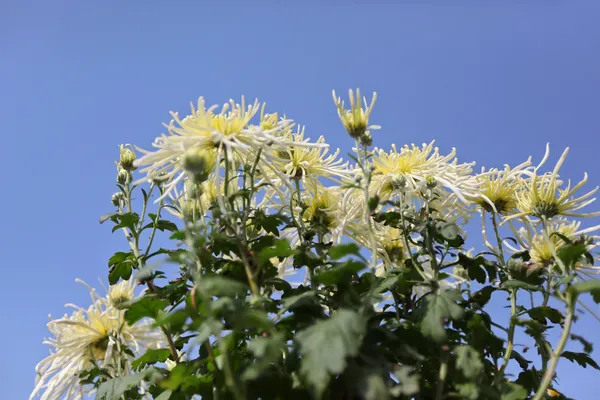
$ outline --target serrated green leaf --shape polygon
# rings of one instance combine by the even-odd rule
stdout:
[[[167,390],[163,392],[158,396],[154,398],[156,399],[154,400],[169,400],[172,394],[172,392],[171,390]]]
[[[108,220],[111,219],[116,216],[120,214],[118,213],[114,212],[116,213],[109,213],[101,216],[99,220],[99,223],[102,224]]]
[[[394,370],[393,375],[398,379],[399,383],[391,389],[391,394],[395,396],[405,395],[410,396],[417,394],[420,390],[420,378],[419,374],[415,373],[413,368],[408,366],[400,366]]]
[[[583,345],[583,349],[585,353],[589,353],[588,354],[593,352],[593,344],[587,340],[583,337],[575,334],[571,334],[571,339],[574,340],[578,341]]]
[[[316,276],[316,280],[320,283],[327,285],[333,285],[338,283],[342,280],[351,275],[357,273],[366,268],[366,266],[364,263],[352,260],[348,260],[339,265],[337,265],[329,269],[325,270],[321,272]]]
[[[360,255],[360,248],[357,244],[353,243],[349,243],[343,244],[330,248],[328,253],[330,258],[334,260],[340,259],[348,255]]]
[[[457,225],[453,223],[443,223],[437,226],[437,228],[440,235],[445,239],[451,241],[456,240],[459,234],[459,229]]]
[[[522,289],[532,291],[538,291],[542,290],[542,288],[522,281],[516,280],[507,280],[501,284],[502,287],[506,289]]]
[[[300,352],[302,358],[300,371],[315,392],[317,399],[321,396],[332,374],[338,374],[344,371],[347,358],[358,354],[366,328],[366,321],[361,315],[354,311],[343,309],[337,312],[328,320],[319,321],[310,327],[301,331],[297,334],[296,339],[300,346]]]
[[[245,295],[249,288],[244,284],[238,281],[227,278],[217,275],[212,275],[208,276],[203,276],[198,283],[198,289],[207,296],[228,296]]]
[[[589,365],[595,369],[600,370],[600,366],[586,353],[580,353],[568,351],[564,351],[561,355],[561,357],[565,358],[572,362],[575,362],[584,368],[585,368]]]
[[[470,380],[475,379],[482,371],[484,366],[480,355],[476,350],[471,347],[467,345],[457,347],[455,350],[456,358],[456,366],[458,370],[462,371],[464,377]]]
[[[134,389],[144,380],[153,380],[161,374],[156,369],[151,368],[132,375],[128,375],[107,380],[100,385],[97,392],[96,397],[97,400],[118,400],[128,391]]]
[[[445,323],[447,319],[458,320],[464,316],[464,311],[457,303],[463,299],[458,292],[449,290],[436,293],[431,293],[425,297],[425,313],[421,325],[421,329],[424,334],[439,342],[443,342],[446,338]]]
[[[501,391],[501,400],[522,400],[526,399],[528,395],[528,391],[520,385],[515,383],[507,382],[503,384]]]
[[[124,280],[128,280],[131,276],[132,272],[132,264],[129,262],[122,262],[115,265],[110,271],[108,276],[109,284],[112,285],[116,284],[120,279]]]
[[[141,319],[146,317],[155,319],[160,311],[166,308],[169,303],[165,300],[154,297],[146,296],[127,306],[128,308],[125,313],[125,319],[131,326]]]
[[[134,370],[139,370],[144,367],[148,365],[154,364],[158,362],[164,362],[169,358],[170,354],[170,349],[149,349],[140,357],[133,361],[131,365]]]
[[[564,319],[564,317],[560,311],[551,307],[546,306],[542,307],[540,306],[527,310],[527,314],[533,319],[537,320],[540,322],[545,323],[546,318],[547,319],[556,324],[561,323]]]

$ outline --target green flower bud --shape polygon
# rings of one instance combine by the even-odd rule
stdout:
[[[118,167],[117,182],[120,184],[124,185],[130,182],[131,178],[131,174],[126,170]]]
[[[187,150],[182,159],[182,168],[189,174],[191,179],[196,183],[201,183],[207,180],[210,174],[214,169],[216,160],[214,152],[212,151],[199,148],[194,148]]]
[[[134,165],[134,161],[136,160],[136,155],[131,146],[129,145],[120,145],[120,158],[119,163],[122,168],[128,171],[132,171],[136,169]]]
[[[426,179],[426,184],[429,189],[432,189],[436,187],[437,186],[437,182],[435,178],[436,177],[431,176],[427,176]]]
[[[365,131],[360,137],[359,139],[360,143],[367,146],[371,146],[373,143],[373,139],[371,134],[369,131]]]
[[[117,192],[112,195],[111,200],[112,204],[116,207],[118,207],[123,203],[124,199],[124,197],[122,193],[121,192]]]
[[[166,172],[160,172],[152,177],[151,180],[151,181],[154,185],[159,186],[166,182],[168,180]]]

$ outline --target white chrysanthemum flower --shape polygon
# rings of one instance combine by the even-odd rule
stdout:
[[[324,144],[302,143],[289,143],[282,135],[289,130],[292,123],[289,119],[275,122],[273,118],[263,116],[264,120],[258,125],[250,125],[251,121],[259,109],[258,100],[246,107],[243,97],[241,106],[232,100],[223,106],[220,112],[216,113],[217,105],[207,109],[203,97],[198,100],[197,108],[192,105],[192,113],[183,119],[179,118],[177,113],[172,113],[173,119],[167,127],[169,134],[158,137],[153,144],[155,151],[139,150],[145,155],[135,161],[135,166],[147,166],[139,170],[148,176],[138,182],[149,179],[162,173],[171,181],[164,187],[164,199],[184,177],[183,163],[185,155],[192,149],[201,149],[217,152],[216,168],[220,166],[220,161],[226,157],[231,162],[237,160],[252,160],[258,149],[265,149],[265,157],[260,157],[259,162],[264,169],[268,169],[270,161],[268,155],[272,149],[285,149],[288,145],[316,147],[324,147]]]
[[[299,127],[296,133],[288,133],[283,136],[291,144],[284,149],[277,151],[272,160],[277,169],[265,171],[268,175],[273,175],[275,171],[280,171],[290,178],[305,179],[316,179],[323,177],[331,179],[338,182],[345,178],[349,178],[352,172],[348,168],[348,162],[344,162],[342,158],[338,158],[340,150],[338,149],[332,154],[328,154],[329,150],[322,135],[315,143],[322,146],[317,147],[307,147],[305,144],[309,143],[309,139],[305,139],[304,132],[304,128]],[[300,146],[293,146],[296,142]]]
[[[590,234],[600,230],[600,225],[581,229],[581,221],[570,221],[566,219],[558,219],[548,223],[548,227],[547,238],[542,232],[538,232],[530,223],[526,223],[517,230],[513,228],[513,233],[520,247],[515,246],[509,242],[505,242],[505,246],[511,251],[515,253],[528,250],[532,262],[547,265],[553,260],[553,254],[557,253],[568,244],[563,239],[552,233],[557,233],[564,236],[570,240],[575,240],[584,234],[594,242],[588,245],[588,252],[598,246],[597,242],[600,238],[600,236]],[[597,269],[589,266],[580,265],[584,269]]]
[[[483,167],[480,174],[474,177],[479,187],[477,196],[469,197],[470,200],[488,212],[496,212],[500,214],[506,215],[512,212],[517,206],[517,192],[523,187],[524,181],[523,176],[530,176],[531,172],[529,168],[531,163],[530,158],[527,161],[512,168],[507,164],[503,170],[493,168],[487,171]]]
[[[422,147],[405,145],[399,152],[394,144],[390,152],[376,148],[372,160],[375,169],[372,184],[377,194],[383,199],[389,199],[397,190],[415,194],[430,182],[434,182],[459,198],[463,202],[467,203],[465,196],[472,196],[476,193],[477,183],[471,175],[473,163],[458,164],[456,157],[456,150],[452,149],[451,153],[445,156],[440,155],[438,148],[433,148],[434,142],[423,144]]]
[[[405,244],[405,240],[401,229],[394,228],[383,224],[374,223],[373,234],[377,244],[377,253],[384,263],[380,266],[382,270],[398,264],[408,258]],[[355,233],[351,237],[359,244],[369,248],[371,244],[368,232],[365,228],[360,229],[360,225],[353,224],[348,227]]]
[[[376,125],[369,126],[369,119],[378,95],[374,91],[370,106],[365,98],[360,96],[360,91],[358,88],[355,96],[352,90],[349,90],[350,109],[344,109],[344,103],[340,98],[336,96],[335,91],[332,91],[333,98],[338,110],[338,115],[349,135],[353,138],[358,139],[369,132],[369,130],[379,129],[380,127]],[[364,102],[365,106],[363,109],[362,102]]]
[[[597,200],[591,197],[598,189],[598,187],[579,197],[575,197],[575,193],[587,182],[587,172],[581,181],[571,188],[570,180],[566,187],[562,188],[563,182],[559,180],[558,173],[567,156],[569,150],[568,146],[564,151],[552,172],[540,175],[538,173],[539,168],[544,164],[549,155],[549,145],[547,145],[545,155],[542,161],[535,169],[532,175],[527,181],[524,188],[516,194],[518,213],[508,216],[504,221],[522,217],[531,217],[549,219],[559,216],[574,217],[591,217],[600,216],[600,212],[582,213],[578,211]]]
[[[148,348],[156,348],[164,345],[164,335],[147,321],[142,321],[131,326],[124,320],[124,311],[118,309],[112,304],[133,299],[133,279],[110,287],[106,298],[100,297],[91,288],[92,305],[86,309],[67,304],[76,310],[71,314],[49,322],[47,326],[53,337],[42,342],[52,347],[51,354],[36,366],[37,379],[30,400],[38,396],[43,400],[51,400],[65,398],[78,400],[90,395],[95,391],[90,385],[81,386],[79,374],[97,364],[115,373],[130,370],[133,358],[131,354],[139,355]]]

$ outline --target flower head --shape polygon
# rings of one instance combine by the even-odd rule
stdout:
[[[369,129],[378,129],[381,127],[374,125],[368,126],[369,118],[378,95],[374,91],[371,104],[367,106],[368,103],[365,98],[361,98],[359,88],[356,91],[356,99],[352,90],[349,90],[350,109],[344,109],[344,103],[340,98],[336,97],[335,91],[332,91],[333,98],[338,110],[338,115],[349,135],[353,138],[360,139],[367,134]],[[363,100],[365,104],[365,108],[363,108]]]
[[[382,199],[389,199],[396,191],[403,191],[414,193],[434,182],[436,187],[445,188],[466,203],[465,196],[474,193],[476,188],[476,183],[470,174],[473,163],[458,164],[455,157],[456,152],[454,148],[447,156],[440,155],[438,149],[433,147],[434,143],[424,144],[420,147],[414,145],[410,146],[406,145],[398,151],[394,144],[389,152],[375,148],[373,159],[374,172],[373,185]]]
[[[543,160],[535,169],[532,175],[527,181],[523,190],[519,191],[516,195],[517,204],[516,205],[519,212],[507,218],[506,220],[519,217],[525,217],[529,216],[544,219],[550,219],[558,216],[581,217],[589,217],[600,216],[600,212],[590,213],[580,213],[578,211],[596,200],[590,197],[598,190],[598,187],[579,197],[575,197],[575,193],[586,183],[588,178],[586,173],[581,181],[571,188],[570,180],[563,189],[563,182],[559,180],[558,173],[567,156],[569,148],[566,148],[552,172],[540,175],[538,172],[539,168],[544,164],[549,154],[549,146],[546,147],[546,154]]]
[[[348,168],[348,163],[337,157],[340,152],[338,148],[333,154],[328,154],[329,150],[322,135],[315,143],[320,147],[313,147],[303,146],[310,139],[305,139],[304,130],[299,128],[297,133],[288,133],[284,135],[290,145],[283,149],[276,151],[275,157],[273,157],[273,162],[277,169],[290,178],[305,179],[305,178],[314,179],[324,177],[339,181],[339,179],[350,177],[351,172]],[[293,145],[297,142],[298,146]]]
[[[527,161],[511,169],[507,164],[503,170],[493,169],[487,171],[483,168],[481,174],[476,176],[476,180],[479,185],[478,195],[468,198],[474,203],[478,205],[488,212],[495,212],[506,215],[514,210],[517,206],[517,194],[524,184],[523,175],[530,174],[527,168],[530,164],[530,160]]]
[[[126,322],[123,311],[113,306],[113,302],[133,297],[133,291],[128,288],[131,283],[125,282],[109,289],[108,297],[99,297],[91,287],[92,305],[86,309],[71,305],[76,310],[71,314],[49,322],[47,326],[53,337],[42,342],[52,347],[51,354],[39,363],[36,368],[37,377],[35,387],[30,397],[32,399],[39,395],[43,400],[56,399],[64,397],[71,399],[82,399],[94,392],[94,388],[90,385],[80,386],[79,374],[96,365],[102,366],[115,374],[123,369],[127,371],[131,371],[131,362],[135,356],[143,353],[142,348],[155,348],[163,344],[163,334],[148,322],[141,322],[131,325]]]
[[[119,163],[120,167],[130,172],[136,169],[134,163],[136,159],[136,155],[131,145],[127,144],[127,145],[119,145],[120,151],[120,158]]]

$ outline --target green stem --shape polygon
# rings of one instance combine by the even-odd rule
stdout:
[[[575,299],[572,297],[567,305],[567,311],[563,331],[555,351],[553,353],[548,367],[545,372],[542,382],[535,395],[533,400],[539,400],[543,399],[549,386],[551,385],[559,359],[567,343],[569,338],[573,320],[575,307]]]
[[[436,395],[435,399],[437,400],[441,400],[443,397],[443,391],[445,386],[445,382],[448,369],[447,356],[446,352],[442,355],[442,359],[439,371],[438,380],[436,391]]]
[[[244,397],[237,385],[231,367],[227,353],[227,347],[225,341],[221,337],[220,344],[220,349],[222,354],[223,364],[223,368],[225,373],[225,377],[226,383],[229,387],[233,393],[234,397],[238,400],[243,400]]]
[[[127,240],[137,261],[139,269],[143,268],[145,261],[141,255],[139,249],[139,233],[132,231],[133,241]],[[176,351],[172,337],[164,325],[160,325],[160,329],[164,334],[166,338],[168,343],[171,356],[176,363],[180,362]],[[126,193],[126,197],[127,211],[132,213],[131,198],[131,192],[132,190],[128,183]],[[151,293],[157,293],[151,279],[146,282],[149,289]]]
[[[511,311],[507,341],[507,347],[503,357],[503,361],[496,377],[497,380],[502,377],[510,361],[514,347],[514,340],[516,328],[517,316],[517,290],[511,288],[510,293]],[[492,211],[492,223],[496,239],[498,246],[499,258],[502,268],[506,268],[506,264],[501,237],[500,236],[496,217],[496,213]]]

